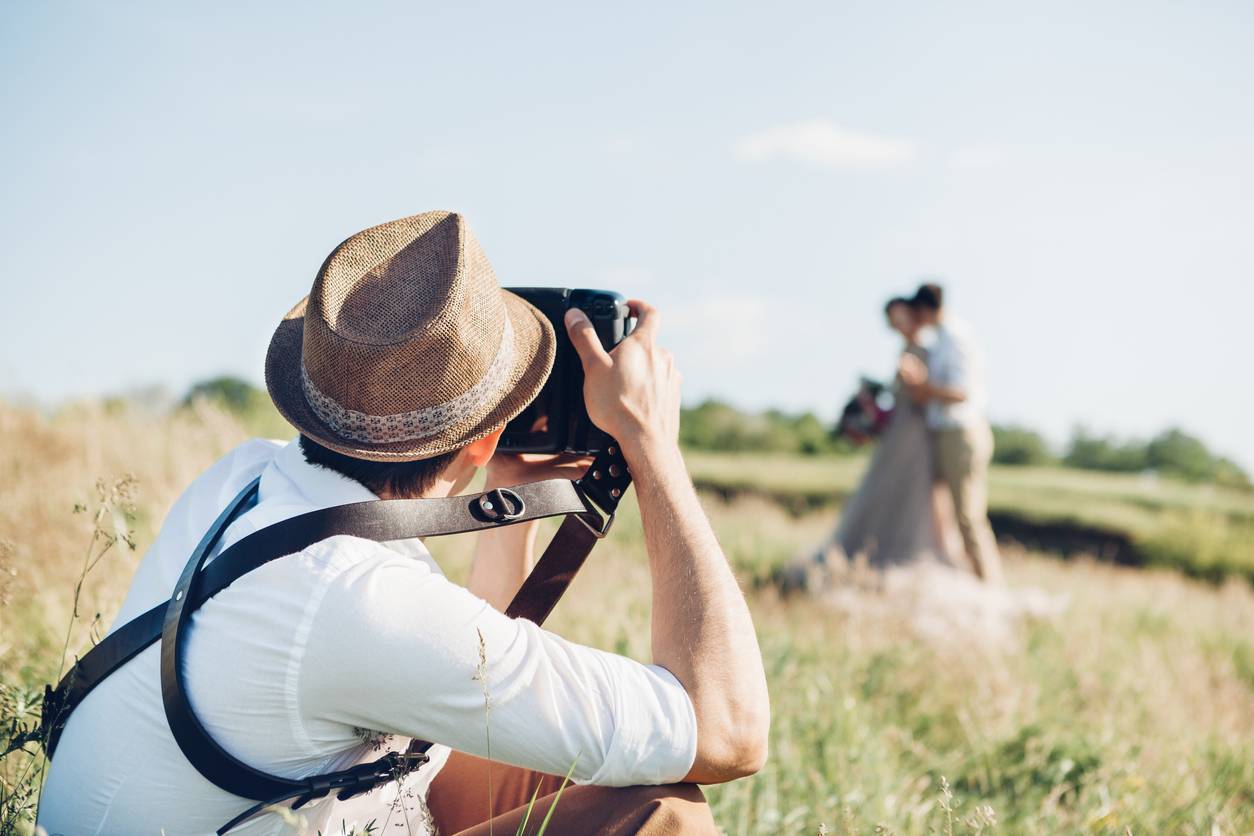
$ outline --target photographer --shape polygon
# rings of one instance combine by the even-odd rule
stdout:
[[[447,581],[419,539],[381,543],[359,537],[333,536],[247,573],[195,611],[186,647],[189,700],[204,726],[225,750],[258,769],[293,779],[372,760],[384,749],[404,750],[411,738],[435,742],[428,762],[400,781],[349,800],[318,798],[297,810],[308,832],[387,826],[386,832],[431,832],[425,797],[441,833],[515,831],[538,780],[572,771],[576,784],[561,797],[548,833],[715,831],[697,784],[724,782],[755,773],[765,760],[769,707],[761,658],[747,606],[693,490],[678,447],[679,373],[658,343],[659,313],[636,301],[637,329],[608,353],[585,315],[573,309],[564,322],[585,371],[584,400],[591,421],[617,439],[636,484],[652,579],[652,665],[580,645],[502,612],[531,568],[536,522],[480,533],[468,589]],[[550,373],[558,335],[538,311],[501,288],[462,216],[434,211],[371,228],[344,241],[323,264],[311,292],[279,325],[267,355],[267,386],[278,407],[302,434],[291,444],[249,441],[212,466],[178,499],[137,571],[117,625],[170,597],[188,556],[233,495],[260,475],[259,501],[227,528],[217,553],[251,533],[314,509],[379,499],[450,496],[465,490],[478,467],[487,467],[489,488],[581,473],[587,461],[496,455],[502,428],[534,398]],[[180,751],[164,715],[158,648],[151,645],[102,682],[71,715],[49,770],[39,821],[51,834],[211,833],[252,804],[205,779]],[[230,832],[253,834],[297,833],[290,817],[263,814]],[[547,796],[532,814],[538,823],[553,800]],[[539,794],[558,788],[550,777]]]

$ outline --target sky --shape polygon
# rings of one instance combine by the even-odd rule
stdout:
[[[943,282],[949,303],[984,344],[992,420],[1032,425],[1060,444],[1075,426],[1139,437],[1178,424],[1254,470],[1254,391],[1249,334],[1254,301],[1254,11],[1250,3],[1074,2],[907,3],[879,2],[551,4],[409,3],[5,3],[0,9],[0,393],[50,403],[162,383],[177,393],[195,380],[225,372],[261,381],[264,351],[277,320],[307,292],[325,255],[353,231],[436,207],[464,212],[504,284],[608,287],[653,301],[663,312],[663,339],[676,353],[689,403],[714,395],[748,408],[812,409],[830,418],[863,374],[887,376],[900,345],[882,322],[882,303],[927,279]]]

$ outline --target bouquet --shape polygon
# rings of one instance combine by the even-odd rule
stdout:
[[[890,389],[879,381],[864,377],[860,381],[859,389],[848,401],[842,411],[836,427],[836,434],[858,445],[866,444],[880,436],[888,424],[893,412],[893,398]]]

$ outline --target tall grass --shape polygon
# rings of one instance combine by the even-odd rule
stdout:
[[[1243,833],[1254,831],[1254,598],[1248,583],[1198,584],[1170,571],[1125,569],[1078,560],[1065,563],[1018,552],[1007,554],[1010,582],[1071,596],[1065,615],[1016,624],[1007,643],[959,626],[925,627],[906,602],[868,590],[852,607],[780,595],[766,582],[776,565],[818,540],[833,524],[830,510],[796,516],[763,499],[707,502],[715,527],[749,592],[773,694],[771,757],[755,778],[707,790],[717,821],[730,834],[893,832],[907,834],[960,832]],[[107,626],[121,601],[133,567],[177,493],[201,470],[246,434],[235,421],[207,407],[166,418],[124,408],[79,407],[51,416],[0,406],[0,730],[34,720],[35,695],[56,673],[86,545],[95,534],[93,515],[72,511],[98,499],[96,484],[132,475],[135,552],[114,547],[84,581],[66,661],[91,643],[92,624]],[[571,638],[645,660],[649,659],[649,576],[634,503],[626,502],[612,536],[596,551],[549,624]],[[465,578],[471,545],[468,537],[434,541],[435,556],[454,578]],[[18,780],[16,755],[0,761],[5,805],[36,787]],[[18,833],[30,829],[28,810],[6,826]]]

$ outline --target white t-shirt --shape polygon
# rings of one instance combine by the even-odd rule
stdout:
[[[933,340],[929,346],[927,362],[929,379],[934,383],[959,389],[966,393],[966,400],[954,403],[947,403],[934,399],[928,402],[926,409],[927,425],[933,429],[947,429],[978,426],[986,421],[985,415],[987,398],[982,354],[968,327],[961,321],[948,317],[935,327]]]
[[[194,612],[187,654],[189,699],[201,721],[222,746],[249,765],[287,777],[308,776],[379,758],[385,748],[399,751],[413,737],[434,741],[430,762],[408,777],[398,794],[397,784],[348,801],[325,798],[299,810],[307,832],[335,833],[373,821],[388,832],[427,833],[421,801],[450,748],[487,757],[489,720],[492,759],[561,775],[574,765],[574,781],[611,786],[670,783],[687,775],[696,754],[696,726],[692,703],[678,681],[664,669],[569,642],[524,620],[509,619],[467,590],[448,581],[418,539],[387,543],[338,535],[247,574]],[[209,834],[254,803],[213,786],[187,762],[169,732],[160,694],[159,647],[155,643],[98,686],[72,714],[47,776],[39,822],[51,834]],[[196,480],[174,506],[137,571],[114,628],[168,598],[196,543],[227,503],[254,477],[262,475],[259,503],[227,529],[218,551],[257,529],[308,510],[378,498],[356,482],[305,462],[298,445],[253,440],[232,451]],[[300,829],[268,813],[231,832],[251,836],[295,833]],[[482,634],[491,714],[485,715],[484,684],[477,679]]]

